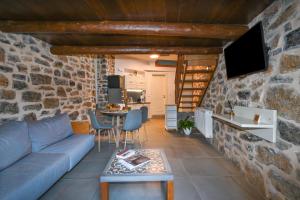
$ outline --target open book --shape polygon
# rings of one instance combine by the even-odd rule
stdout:
[[[120,159],[119,162],[120,163],[126,167],[127,168],[131,170],[141,166],[149,162],[150,160],[151,159],[147,157],[142,155],[134,155],[132,156],[131,156],[125,159]]]

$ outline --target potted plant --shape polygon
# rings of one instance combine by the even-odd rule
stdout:
[[[188,116],[183,120],[179,120],[178,126],[181,130],[182,128],[183,130],[186,135],[190,135],[193,127],[194,127],[194,122],[190,120],[189,121],[189,116]]]

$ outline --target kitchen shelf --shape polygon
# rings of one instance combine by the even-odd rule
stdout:
[[[271,124],[259,123],[255,123],[253,120],[241,117],[235,116],[237,117],[232,117],[229,115],[223,115],[213,114],[213,117],[225,121],[229,123],[237,126],[243,128],[273,128],[273,125]]]
[[[228,115],[213,114],[213,118],[226,122],[232,125],[240,128],[246,131],[266,140],[274,143],[276,142],[277,122],[277,112],[276,110],[272,110],[256,108],[237,106],[235,106],[233,110],[233,111],[235,115],[232,117]],[[254,121],[254,116],[259,114],[260,118],[259,123],[258,123]]]

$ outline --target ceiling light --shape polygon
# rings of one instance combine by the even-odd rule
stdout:
[[[159,58],[159,55],[157,54],[151,54],[150,57],[151,59],[155,59]]]

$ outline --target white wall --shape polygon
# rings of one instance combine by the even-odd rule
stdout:
[[[115,73],[119,75],[124,75],[125,68],[140,71],[145,71],[146,93],[146,101],[150,101],[151,103],[151,88],[152,74],[162,74],[166,76],[167,80],[167,98],[166,103],[169,104],[174,104],[175,102],[175,73],[176,69],[175,68],[163,67],[155,67],[155,61],[153,60],[147,60],[132,58],[128,58],[121,56],[120,57],[116,56],[115,63]]]

